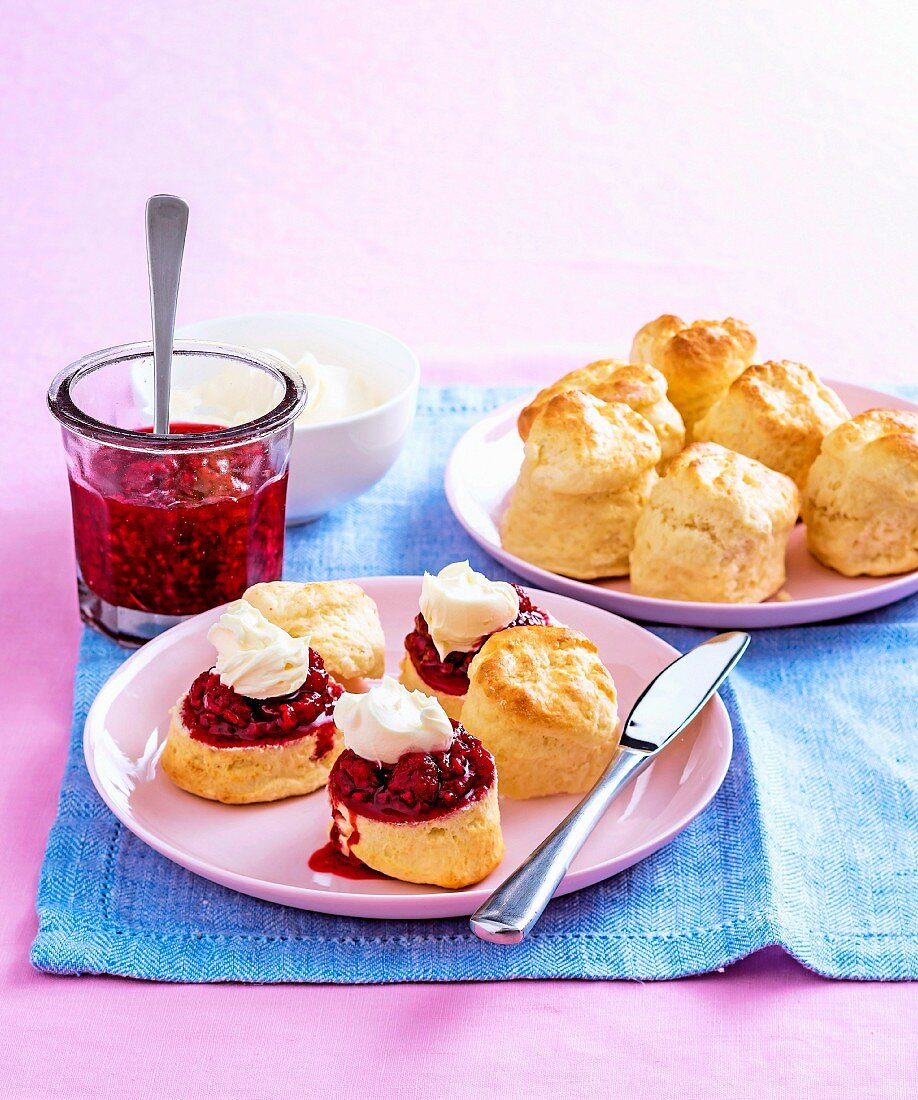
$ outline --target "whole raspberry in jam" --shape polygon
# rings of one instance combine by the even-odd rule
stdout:
[[[468,667],[490,635],[483,637],[475,648],[469,652],[453,651],[441,660],[430,636],[428,625],[423,615],[419,613],[415,620],[415,630],[405,638],[405,647],[418,674],[428,686],[445,694],[460,696],[466,694],[469,686]],[[521,626],[548,625],[549,615],[534,604],[521,586],[513,585],[519,597],[520,604],[518,616],[502,630]]]
[[[310,648],[310,669],[306,681],[295,693],[276,699],[258,700],[242,696],[223,683],[213,670],[201,673],[192,684],[182,705],[181,719],[192,738],[215,747],[280,744],[308,735],[315,736],[314,760],[324,756],[334,745],[335,728],[332,719],[334,704],[343,691],[342,687],[329,678],[320,654]]]
[[[495,768],[492,756],[460,723],[452,722],[456,733],[449,749],[438,753],[408,753],[392,764],[370,762],[347,749],[338,757],[329,777],[329,793],[332,801],[367,817],[390,822],[428,820],[467,806],[483,797],[495,782]]]

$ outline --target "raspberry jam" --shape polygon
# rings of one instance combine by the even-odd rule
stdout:
[[[202,672],[193,682],[182,704],[181,719],[192,738],[214,747],[238,747],[248,745],[279,745],[310,735],[317,740],[311,757],[318,760],[333,748],[336,729],[331,719],[334,704],[344,689],[329,678],[320,655],[310,648],[310,672],[304,684],[295,692],[281,698],[260,700],[244,697],[222,683],[213,671]]]
[[[426,620],[420,612],[415,618],[415,630],[405,638],[405,648],[420,678],[433,689],[448,695],[461,696],[466,694],[469,686],[468,667],[490,635],[483,637],[475,648],[469,652],[457,651],[447,654],[446,658],[441,660],[431,638]],[[517,616],[505,629],[521,626],[548,625],[549,615],[533,604],[525,590],[517,585],[513,585],[519,596],[520,608]]]
[[[352,813],[391,823],[417,822],[444,816],[471,804],[485,796],[495,782],[495,767],[493,758],[480,742],[454,721],[455,736],[449,750],[437,753],[408,753],[391,765],[367,761],[347,748],[338,758],[329,775],[328,790],[333,808],[342,806]]]
[[[321,873],[331,873],[350,880],[383,879],[389,877],[369,867],[348,851],[347,855],[342,851],[340,832],[336,823],[331,826],[329,841],[309,857],[308,866],[311,870]],[[355,826],[349,838],[349,844],[356,844],[360,838]]]
[[[282,570],[287,473],[274,470],[270,448],[261,441],[217,449],[148,454],[115,448],[102,448],[88,459],[91,468],[69,473],[77,560],[83,584],[98,597],[116,607],[165,615],[195,614],[241,596],[250,584],[278,579]],[[172,424],[175,435],[216,430],[214,424]]]

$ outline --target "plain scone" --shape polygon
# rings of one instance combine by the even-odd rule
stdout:
[[[322,657],[328,672],[336,680],[345,684],[360,678],[379,678],[384,674],[385,654],[385,638],[376,603],[360,586],[352,582],[338,581],[308,583],[278,581],[255,584],[246,591],[243,598],[260,610],[267,619],[296,638],[309,637],[311,647]]]
[[[343,737],[336,729],[333,747],[320,757],[315,758],[316,738],[309,734],[283,744],[212,746],[191,737],[181,717],[184,695],[172,711],[169,733],[160,761],[162,767],[177,786],[198,796],[228,804],[243,804],[267,802],[310,793],[324,786],[332,766],[343,748]]]
[[[675,315],[664,315],[642,327],[635,336],[630,355],[632,363],[652,365],[663,374],[667,382],[669,399],[681,414],[686,430],[686,441],[692,441],[694,425],[725,392],[731,384],[750,364],[756,348],[756,338],[749,326],[733,317],[723,321],[697,320],[688,325]]]
[[[833,390],[823,384],[809,367],[792,361],[770,361],[748,367],[732,384],[729,389],[694,427],[695,441],[711,441],[750,457],[791,478],[802,492],[805,487],[807,474],[827,434],[851,415]]]
[[[798,516],[799,494],[793,480],[756,461],[713,443],[695,443],[686,448],[670,465],[665,476],[656,483],[648,505],[638,520],[631,560],[631,589],[638,595],[671,600],[741,603],[762,601],[777,592],[785,581],[785,556],[787,540]]]
[[[597,647],[580,633],[560,626],[518,627],[491,635],[469,667],[470,685],[463,710],[463,725],[494,754],[502,795],[522,799],[558,793],[580,793],[589,790],[617,751],[620,733],[615,683],[599,657]]]
[[[664,467],[684,447],[685,429],[678,411],[668,398],[666,381],[662,374],[652,366],[626,363],[612,358],[591,363],[584,367],[570,372],[548,387],[544,388],[520,413],[517,422],[520,436],[525,441],[530,433],[533,421],[548,401],[558,393],[575,390],[591,394],[603,401],[624,403],[640,414],[651,424],[660,442],[661,452],[660,469]]]
[[[918,412],[873,408],[841,424],[825,437],[820,453],[810,469],[802,506],[809,551],[822,563],[847,576],[884,576],[918,569]]]
[[[542,568],[571,577],[585,579],[626,574],[635,524],[656,480],[662,450],[651,424],[626,404],[605,402],[580,391],[563,391],[549,399],[533,421],[525,447],[522,467],[501,525],[502,545],[510,552]]]

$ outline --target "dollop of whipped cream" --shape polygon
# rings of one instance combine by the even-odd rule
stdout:
[[[294,638],[284,630],[269,621],[260,610],[243,599],[230,604],[209,631],[207,637],[217,650],[215,670],[224,685],[249,698],[264,699],[287,695],[298,690],[308,678],[310,667],[309,638]]]
[[[219,422],[231,426],[247,423],[271,410],[277,403],[282,393],[276,381],[270,376],[259,371],[242,372],[229,365],[203,381],[185,385],[178,381],[173,384],[170,413],[172,420],[203,423]],[[330,423],[364,412],[381,404],[383,398],[358,370],[334,364],[324,364],[308,351],[296,360],[273,348],[265,348],[268,352],[293,366],[305,380],[308,393],[306,406],[297,419],[296,424]],[[152,415],[152,392],[147,403],[147,412]]]
[[[334,722],[343,735],[345,746],[364,759],[393,765],[405,754],[418,752],[429,753],[446,751],[451,745],[454,735],[452,724],[439,702],[419,691],[410,691],[390,676],[384,676],[380,683],[363,694],[343,693],[335,704]]]
[[[326,423],[343,419],[371,409],[380,404],[380,399],[368,382],[357,371],[334,364],[320,363],[312,353],[305,353],[301,358],[292,364],[300,373],[306,382],[308,394],[307,404],[297,420],[298,424]]]
[[[508,582],[493,582],[482,574],[471,569],[468,560],[447,565],[435,576],[424,572],[419,607],[428,625],[431,639],[442,661],[452,651],[469,652],[483,637],[508,626],[519,614],[519,595]]]

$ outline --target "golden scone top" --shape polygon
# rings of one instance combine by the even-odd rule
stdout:
[[[554,728],[564,730],[573,738],[591,738],[600,730],[615,730],[617,722],[617,694],[611,675],[602,663],[596,645],[579,632],[564,626],[517,627],[494,634],[485,644],[469,667],[470,690],[480,691],[494,702],[508,719],[549,724]]]
[[[265,617],[295,637],[310,636],[312,646],[322,657],[329,673],[337,680],[345,681],[360,678],[378,678],[384,674],[385,641],[377,607],[374,601],[356,583],[338,581],[305,583],[278,581],[253,585],[245,592],[244,599],[259,609]]]
[[[528,436],[534,419],[551,398],[564,391],[577,390],[593,395],[603,401],[623,402],[639,412],[666,398],[666,380],[659,371],[649,365],[631,364],[615,359],[605,359],[593,362],[566,374],[551,385],[542,389],[520,413],[518,419],[519,434],[525,440]]]
[[[645,418],[623,403],[605,402],[580,391],[573,390],[560,392],[548,400],[533,422],[525,450],[525,459],[534,486],[560,493],[577,494],[620,491],[660,461],[661,451],[656,433]]]
[[[783,360],[751,365],[732,383],[728,391],[696,427],[696,434],[701,433],[707,424],[715,424],[728,415],[731,409],[750,409],[769,416],[769,422],[779,431],[782,427],[800,429],[815,425],[830,429],[849,416],[848,411],[835,392],[823,384],[812,369],[798,362]]]
[[[673,315],[665,315],[639,329],[632,346],[631,357],[633,361],[651,364],[660,370],[667,381],[669,398],[682,415],[689,439],[695,424],[751,362],[756,346],[756,338],[749,326],[734,317],[722,321],[698,320],[686,325]]]
[[[696,377],[706,374],[720,376],[725,364],[733,362],[745,368],[751,361],[756,348],[756,337],[747,324],[734,318],[728,318],[721,322],[705,320],[696,321],[675,333],[662,349],[659,367],[667,378],[686,370]]]
[[[824,385],[809,367],[792,361],[770,361],[748,367],[694,426],[694,439],[713,441],[751,457],[792,478],[803,489],[809,469],[819,452],[824,437],[850,414],[833,390]]]
[[[907,410],[875,408],[866,411],[844,422],[827,435],[823,443],[823,453],[840,458],[852,459],[860,451],[863,464],[895,462],[897,474],[903,470],[910,471],[913,477],[918,477],[918,413]]]
[[[728,510],[734,512],[762,513],[769,516],[779,525],[794,523],[799,509],[799,492],[791,479],[752,459],[714,443],[692,443],[670,465],[665,476],[655,487],[650,501],[656,505],[661,498],[669,497],[693,508],[697,506],[701,515],[718,500],[726,505]]]
[[[674,315],[663,315],[646,324],[638,331],[633,340],[630,357],[632,363],[657,366],[664,347],[675,334],[687,327],[686,322]]]

